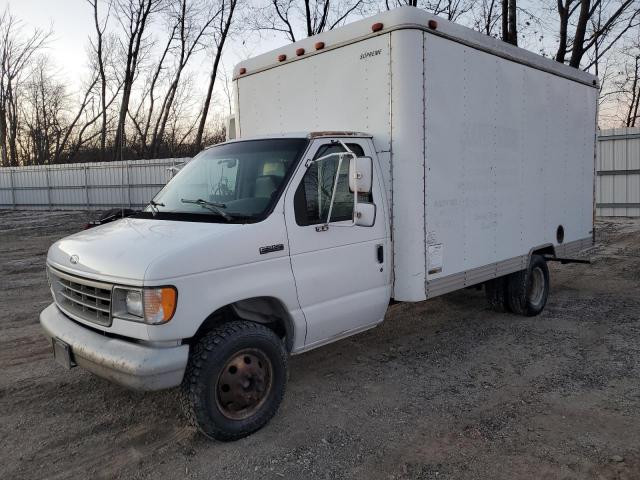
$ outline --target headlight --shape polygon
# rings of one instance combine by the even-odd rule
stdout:
[[[139,317],[143,317],[144,315],[143,305],[141,292],[137,290],[127,290],[125,298],[125,306],[127,313]]]
[[[168,322],[174,315],[177,303],[177,290],[173,287],[130,289],[122,287],[115,287],[113,291],[112,306],[112,315],[119,318],[147,323],[155,325]]]

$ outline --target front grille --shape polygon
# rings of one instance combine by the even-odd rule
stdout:
[[[111,313],[110,315],[112,285],[66,274],[52,268],[48,269],[52,293],[55,301],[59,308],[71,316],[105,326],[111,326]]]

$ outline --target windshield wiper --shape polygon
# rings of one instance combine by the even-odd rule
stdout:
[[[153,216],[155,216],[159,211],[158,207],[160,206],[164,207],[166,205],[165,204],[160,202],[156,202],[153,200],[152,199],[149,203],[150,206],[152,211]]]
[[[227,213],[222,210],[222,208],[226,208],[226,205],[222,203],[216,203],[207,201],[199,198],[195,200],[189,199],[181,199],[181,203],[195,204],[208,209],[218,214],[223,217],[227,221],[232,221],[233,217]]]

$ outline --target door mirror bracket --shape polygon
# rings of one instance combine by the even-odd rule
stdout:
[[[320,162],[336,156],[338,157],[338,164],[335,178],[332,190],[326,222],[315,227],[316,232],[321,232],[328,231],[330,223],[336,192],[338,185],[338,179],[342,163],[347,158],[349,158],[349,188],[353,193],[353,218],[350,226],[359,226],[370,227],[375,224],[376,210],[376,204],[367,202],[358,202],[358,194],[363,193],[367,194],[372,192],[373,172],[373,162],[371,157],[358,157],[343,144],[347,151],[332,153],[313,160],[307,159],[304,165],[308,168],[311,164]]]

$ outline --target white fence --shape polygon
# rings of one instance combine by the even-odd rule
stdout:
[[[171,176],[168,169],[189,159],[157,159],[116,162],[103,162],[24,167],[0,168],[0,208],[39,209],[94,209],[99,210],[116,207],[126,207],[139,208],[147,204],[159,189],[163,187]]]
[[[189,159],[159,159],[118,162],[109,162],[23,167],[0,168],[0,208],[43,209],[103,209],[123,206],[137,208],[144,206],[169,179],[170,175],[167,169]],[[601,131],[598,139],[597,152],[596,204],[598,216],[640,216],[640,128],[622,128]]]
[[[597,216],[619,216],[640,217],[640,128],[620,128],[601,131],[598,140],[597,177],[596,184]]]

